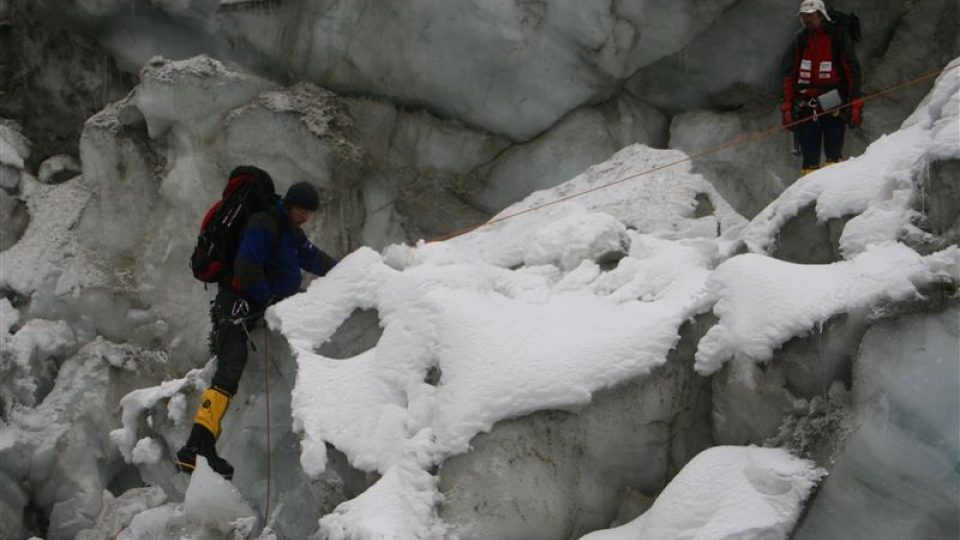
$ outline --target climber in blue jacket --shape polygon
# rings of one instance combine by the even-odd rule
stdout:
[[[233,272],[228,280],[218,284],[218,294],[211,307],[212,325],[211,348],[217,359],[217,368],[209,388],[205,390],[188,440],[175,456],[178,470],[189,473],[195,469],[197,454],[205,457],[211,468],[228,479],[232,479],[234,467],[216,453],[215,444],[222,432],[222,421],[232,397],[237,391],[240,378],[246,365],[249,333],[262,319],[263,312],[268,306],[297,292],[302,282],[302,269],[322,277],[332,269],[337,261],[310,242],[301,228],[319,208],[319,193],[309,182],[299,182],[290,187],[285,196],[272,209],[251,215],[244,228],[234,260]]]

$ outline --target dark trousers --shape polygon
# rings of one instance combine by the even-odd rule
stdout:
[[[231,319],[231,310],[237,298],[236,294],[227,287],[221,287],[211,309],[211,319],[213,328],[211,336],[211,351],[217,356],[217,366],[211,384],[233,396],[237,391],[239,383],[248,359],[248,332],[252,332],[262,318],[240,322]]]
[[[801,151],[803,168],[814,168],[819,167],[821,160],[821,148],[828,161],[837,161],[841,160],[845,130],[845,121],[841,116],[825,115],[819,117],[815,120],[810,120],[797,126],[799,142]],[[812,115],[812,110],[802,109],[798,118],[806,118]]]

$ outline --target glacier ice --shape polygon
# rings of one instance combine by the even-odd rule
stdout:
[[[958,451],[935,440],[951,419],[899,386],[942,382],[932,394],[951,400],[948,363],[920,382],[875,360],[895,347],[882,334],[923,333],[922,346],[951,341],[952,305],[960,270],[955,218],[949,193],[957,159],[957,80],[945,75],[906,123],[898,124],[929,87],[868,106],[868,127],[850,135],[854,152],[885,130],[863,155],[794,183],[784,138],[689,163],[690,155],[733,136],[773,125],[762,80],[763,61],[734,71],[726,61],[702,62],[753,40],[750,26],[775,27],[779,7],[742,0],[695,9],[691,1],[600,5],[456,2],[445,15],[424,1],[406,11],[339,4],[320,20],[291,3],[157,1],[133,11],[114,1],[73,4],[86,22],[101,26],[101,41],[142,78],[132,92],[87,120],[79,148],[82,176],[71,175],[66,151],[0,121],[3,248],[0,455],[0,536],[266,538],[413,536],[511,530],[521,537],[577,535],[636,517],[653,528],[693,527],[669,513],[671,480],[699,450],[717,444],[761,444],[787,448],[833,471],[800,527],[822,537],[839,534],[830,509],[846,497],[884,497],[887,475],[847,481],[865,469],[898,470],[909,489],[932,477],[935,496],[956,480],[948,465]],[[186,435],[199,389],[207,383],[206,304],[210,293],[186,277],[185,262],[199,214],[217,197],[226,171],[244,159],[263,164],[283,187],[306,176],[322,184],[326,206],[308,233],[347,258],[340,269],[269,313],[272,331],[253,335],[258,346],[230,413],[221,451],[239,467],[228,516],[211,527],[196,526],[197,511],[182,506],[189,480],[172,472],[169,456]],[[868,16],[890,39],[868,68],[878,86],[898,82],[903,59],[917,57],[910,35],[934,36],[919,65],[936,64],[950,20],[939,1],[916,6],[885,0],[886,11]],[[355,19],[359,36],[382,21],[396,21],[394,50],[318,74],[312,62],[344,44],[340,36],[313,32]],[[931,536],[955,533],[957,519],[933,502],[885,532]],[[403,55],[426,46],[439,59],[489,39],[519,47],[516,58],[474,47],[445,75]],[[704,68],[718,77],[696,88],[723,111],[680,111],[692,88],[663,93],[684,72],[702,78]],[[790,533],[805,492],[796,489],[770,529],[776,538]],[[752,469],[753,486],[770,496],[784,485]],[[492,223],[451,241],[412,243],[485,222]],[[907,464],[868,452],[876,446],[919,455]],[[715,374],[703,378],[692,371],[697,344]],[[76,77],[80,86],[109,82],[112,67],[104,63],[99,76]],[[49,94],[84,105],[71,82]],[[480,65],[504,67],[497,77],[467,72]],[[383,45],[355,41],[348,50],[366,54]],[[465,28],[452,51],[436,44]],[[405,25],[427,23],[421,44]],[[535,65],[509,62],[549,50]],[[919,419],[906,431],[892,411]],[[728,452],[742,456],[769,450],[743,446]],[[97,90],[97,109],[112,91],[108,83]],[[778,448],[778,464],[800,462]]]
[[[850,437],[795,535],[797,539],[821,538],[826,535],[850,538],[906,538],[925,539],[948,538],[955,535],[960,525],[960,474],[955,466],[960,452],[960,392],[956,383],[960,376],[960,311],[955,306],[939,313],[916,314],[877,324],[869,329],[862,343],[854,370],[853,401],[856,429]]]

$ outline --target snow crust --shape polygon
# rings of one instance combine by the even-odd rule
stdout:
[[[918,286],[931,284],[949,275],[937,272],[939,257],[924,258],[904,245],[891,243],[872,247],[854,259],[827,265],[798,265],[756,255],[743,255],[722,263],[711,276],[710,286],[718,299],[713,311],[721,319],[701,341],[697,355],[696,369],[706,375],[716,372],[726,360],[739,355],[758,361],[768,361],[772,356],[774,349],[792,337],[808,332],[837,314],[865,309],[885,301],[893,302],[919,298]],[[778,306],[778,318],[771,318],[763,307],[772,305]],[[955,259],[958,252],[954,247],[949,254]]]
[[[642,538],[717,540],[730,540],[746,538],[788,538],[806,499],[826,471],[815,466],[811,461],[799,459],[784,449],[721,446],[707,449],[689,462],[661,493],[651,508],[636,520],[617,528],[588,534],[581,540],[631,540]]]
[[[167,400],[171,419],[176,424],[185,424],[182,394],[190,389],[201,390],[207,387],[211,374],[213,361],[204,369],[191,370],[181,379],[165,381],[158,386],[139,389],[131,392],[122,397],[119,404],[122,409],[121,416],[123,427],[112,431],[109,438],[119,449],[127,462],[152,463],[157,461],[157,455],[154,447],[157,443],[149,438],[138,439],[138,425],[144,412]],[[179,400],[170,399],[179,396]]]
[[[205,458],[198,456],[196,469],[191,476],[190,484],[186,492],[183,503],[185,514],[188,520],[195,523],[222,529],[230,530],[238,520],[251,517],[255,521],[253,509],[243,499],[234,485],[213,471],[208,464]],[[253,522],[248,527],[252,528]]]
[[[321,529],[348,538],[377,538],[367,519],[371,507],[388,516],[405,516],[401,523],[388,520],[404,536],[426,535],[439,526],[432,507],[439,494],[427,470],[448,456],[468,451],[471,438],[499,421],[544,409],[574,409],[589,403],[592,393],[644,374],[663,363],[677,340],[679,325],[708,306],[701,301],[709,269],[729,242],[716,235],[721,228],[732,234],[744,223],[700,177],[683,169],[645,178],[641,187],[622,184],[617,193],[603,193],[526,217],[525,223],[505,222],[450,242],[389,247],[381,255],[364,247],[348,256],[325,278],[312,283],[307,293],[290,298],[268,311],[268,321],[287,338],[299,366],[292,404],[295,426],[303,432],[301,466],[314,477],[325,470],[327,442],[345,453],[354,467],[384,475],[374,486],[321,521]],[[505,215],[683,156],[634,145],[558,189],[539,193],[504,211]],[[348,359],[331,359],[315,352],[355,309],[376,310],[384,333],[374,348]],[[698,193],[715,201],[716,214],[694,216]],[[595,260],[612,251],[622,257],[615,269],[605,272]],[[440,382],[435,386],[424,381],[430,369],[440,370]]]

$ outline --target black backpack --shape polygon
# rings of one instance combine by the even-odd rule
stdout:
[[[828,15],[837,31],[841,32],[849,36],[855,44],[859,43],[862,38],[861,26],[859,17],[854,13],[847,13],[832,9],[828,9]]]
[[[269,174],[259,168],[251,166],[239,166],[231,172],[221,199],[208,209],[202,221],[196,246],[190,258],[190,267],[195,278],[206,283],[225,282],[231,277],[233,269],[233,260],[238,247],[242,231],[249,216],[261,211],[272,211],[278,199],[273,181]]]
[[[835,10],[831,8],[828,11],[830,22],[828,22],[831,33],[838,45],[842,48],[844,43],[843,36],[848,35],[854,44],[858,44],[862,38],[862,31],[859,17],[854,13],[848,13]],[[804,30],[797,33],[795,48],[801,52],[805,47],[808,32]],[[839,48],[834,50],[839,53]]]

